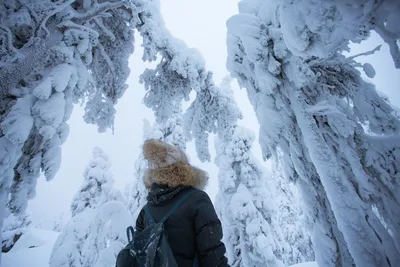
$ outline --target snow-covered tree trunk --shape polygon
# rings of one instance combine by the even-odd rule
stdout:
[[[126,89],[125,81],[129,73],[128,58],[133,51],[133,30],[139,20],[137,16],[135,3],[130,1],[65,0],[55,1],[46,0],[34,1],[9,0],[0,2],[0,78],[2,82],[0,86],[0,201],[0,227],[4,218],[4,205],[9,200],[9,206],[13,213],[24,212],[28,200],[35,195],[36,180],[42,170],[49,181],[54,177],[60,165],[61,145],[68,135],[68,127],[66,123],[71,113],[73,103],[87,101],[86,107],[85,122],[98,124],[100,132],[112,126],[115,113],[114,105]]]
[[[285,164],[289,174],[295,181],[300,179],[300,188],[306,203],[309,221],[313,226],[312,238],[319,266],[349,266],[353,264],[363,266],[394,266],[399,260],[400,252],[398,248],[399,218],[399,184],[396,178],[399,172],[399,120],[390,104],[378,94],[373,86],[363,81],[355,67],[361,66],[351,58],[345,58],[338,51],[345,48],[349,40],[362,40],[367,35],[357,35],[361,26],[369,25],[368,19],[382,6],[367,5],[363,6],[354,3],[355,8],[360,7],[361,11],[357,10],[357,18],[342,8],[342,2],[326,1],[320,3],[317,8],[311,8],[311,1],[242,1],[239,6],[240,15],[233,16],[228,22],[228,44],[229,50],[228,67],[232,74],[247,91],[260,123],[260,140],[265,158],[276,155],[277,147],[283,151]],[[320,236],[328,237],[321,240]]]
[[[400,254],[395,247],[395,242],[388,232],[380,228],[384,228],[382,224],[372,211],[372,207],[370,203],[365,203],[359,197],[359,193],[352,182],[355,177],[343,177],[343,173],[339,171],[341,167],[338,163],[335,156],[323,137],[312,114],[306,110],[308,106],[302,92],[292,93],[291,102],[295,112],[297,121],[303,133],[305,145],[308,147],[311,159],[320,177],[322,185],[325,190],[338,224],[338,228],[343,234],[350,252],[357,265],[368,266],[391,266],[400,260]]]

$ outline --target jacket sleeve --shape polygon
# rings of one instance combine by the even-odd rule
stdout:
[[[204,191],[200,191],[196,199],[195,212],[195,218],[196,240],[199,259],[201,263],[201,266],[214,267],[228,267],[227,259],[225,256],[226,249],[224,243],[221,241],[223,236],[222,227],[209,196]]]
[[[142,209],[139,214],[136,221],[136,231],[141,232],[143,231],[145,227],[144,216],[144,210]]]

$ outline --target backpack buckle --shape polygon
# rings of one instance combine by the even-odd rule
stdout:
[[[132,257],[136,257],[136,253],[133,249],[129,249],[129,251]]]

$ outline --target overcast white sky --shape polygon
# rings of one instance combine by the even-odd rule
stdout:
[[[112,170],[118,187],[122,190],[126,182],[133,181],[134,163],[138,155],[142,141],[142,120],[146,118],[152,121],[152,112],[141,104],[144,93],[144,87],[138,83],[138,77],[147,66],[141,60],[142,52],[140,47],[136,47],[135,52],[130,61],[131,75],[128,80],[129,88],[117,106],[117,113],[115,125],[115,134],[107,133],[99,134],[95,126],[85,124],[82,119],[82,108],[76,107],[69,123],[71,128],[69,137],[63,146],[63,155],[61,168],[53,182],[47,182],[41,177],[38,183],[36,198],[30,203],[29,208],[35,224],[41,223],[43,227],[49,228],[62,212],[68,215],[70,202],[77,191],[83,179],[82,174],[91,157],[91,151],[94,146],[99,146],[108,154],[113,165]],[[162,4],[162,11],[167,27],[174,36],[183,40],[191,47],[197,48],[202,54],[206,61],[207,68],[214,72],[214,77],[217,84],[227,73],[225,65],[226,61],[226,31],[225,22],[229,17],[237,12],[237,1],[227,0],[204,0],[200,1],[182,0],[164,0]],[[395,69],[385,44],[383,49],[374,55],[367,58],[360,58],[361,62],[369,61],[375,67],[377,74],[373,81],[381,91],[387,94],[393,103],[400,107],[400,71]],[[244,115],[243,125],[257,133],[259,127],[244,90],[240,90],[235,82],[233,87],[236,99]],[[194,152],[193,146],[189,145],[188,152],[193,162],[209,172],[211,181],[207,190],[213,199],[217,190],[217,169],[213,163],[205,164],[199,163]],[[353,51],[362,52],[372,48],[378,44],[383,43],[374,35],[371,40],[356,46]],[[255,153],[259,155],[259,146],[255,144]]]

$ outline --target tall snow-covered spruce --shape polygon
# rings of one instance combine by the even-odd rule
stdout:
[[[235,127],[233,134],[228,140],[218,140],[216,145],[217,147],[217,157],[216,162],[219,168],[219,193],[216,203],[224,203],[218,205],[218,209],[224,224],[224,233],[227,247],[229,253],[231,266],[285,266],[282,261],[283,257],[283,248],[288,246],[286,245],[280,227],[273,216],[276,211],[277,207],[274,199],[266,186],[265,177],[257,162],[250,152],[254,138],[252,133],[240,127]]]
[[[171,36],[165,28],[159,13],[158,2],[148,2],[140,16],[143,23],[138,29],[143,38],[144,48],[144,60],[153,61],[160,57],[160,61],[154,69],[148,69],[141,75],[141,80],[148,92],[144,100],[145,105],[154,110],[155,118],[155,128],[160,134],[160,138],[185,150],[187,138],[194,138],[198,156],[203,161],[210,160],[209,145],[208,141],[210,132],[220,134],[222,146],[232,146],[232,134],[240,130],[236,128],[237,119],[241,117],[239,110],[234,102],[230,92],[223,92],[214,85],[211,72],[206,71],[203,60],[196,50],[187,48],[185,44]],[[253,208],[251,212],[254,216],[248,219],[243,218],[243,214],[235,213],[235,217],[228,221],[228,216],[223,216],[226,231],[232,227],[231,235],[227,234],[231,240],[241,238],[237,244],[230,247],[231,262],[239,266],[255,265],[262,266],[266,262],[279,266],[281,249],[278,241],[280,237],[276,230],[268,221],[270,216],[267,203],[260,201],[266,190],[260,170],[252,161],[246,158],[250,153],[245,150],[243,162],[239,163],[228,161],[228,165],[232,168],[234,177],[232,179],[238,183],[243,183],[237,196],[244,190],[248,193],[246,201]],[[234,209],[230,202],[233,195],[238,189],[237,185],[233,185],[232,192],[227,187],[221,194],[221,205],[229,205]],[[189,100],[189,95],[192,90],[197,92],[196,98],[184,117],[182,117],[182,100]],[[246,144],[244,149],[250,149],[248,135],[244,134],[236,142]],[[244,179],[251,177],[255,183],[245,185]],[[222,169],[220,175],[221,184],[225,183]],[[255,226],[251,229],[243,229],[250,223]],[[257,234],[264,236],[264,240],[254,238]],[[225,167],[221,160],[221,168]],[[277,238],[269,238],[272,234]],[[256,190],[257,185],[261,191]],[[237,168],[243,168],[242,172]]]
[[[25,210],[27,203],[35,194],[36,181],[42,170],[49,181],[54,177],[60,165],[61,145],[69,135],[67,121],[72,111],[73,103],[86,101],[85,113],[85,122],[98,124],[100,132],[112,126],[115,110],[113,106],[122,95],[126,88],[125,82],[129,72],[127,59],[133,51],[133,30],[138,22],[137,9],[133,1],[64,0],[56,1],[45,0],[33,1],[10,0],[0,2],[0,104],[0,203],[0,227],[4,218],[4,204],[8,202],[10,210],[17,214]]]
[[[262,170],[252,155],[250,151],[254,137],[249,131],[237,125],[238,121],[242,116],[234,100],[229,79],[224,79],[220,88],[216,88],[209,76],[207,84],[198,94],[186,114],[186,122],[190,131],[188,135],[199,140],[207,138],[209,133],[218,133],[216,144],[217,154],[216,163],[219,168],[219,193],[217,197],[217,209],[223,222],[225,243],[227,247],[229,261],[232,266],[263,266],[267,263],[272,266],[284,266],[283,260],[287,259],[284,254],[289,250],[277,221],[276,210],[277,206],[268,187]],[[199,156],[208,154],[208,147],[198,150]]]
[[[297,183],[301,191],[308,222],[311,228],[312,240],[319,266],[395,266],[400,259],[399,235],[400,231],[400,190],[399,186],[400,146],[400,121],[390,103],[377,92],[373,85],[363,81],[357,67],[361,66],[354,61],[354,57],[345,57],[340,52],[347,48],[348,40],[360,41],[366,38],[370,29],[375,29],[371,19],[375,17],[377,25],[386,16],[397,16],[387,9],[390,2],[397,11],[399,6],[392,1],[368,1],[362,4],[357,1],[346,1],[325,1],[318,3],[311,1],[272,1],[244,0],[239,3],[239,13],[228,20],[228,68],[232,76],[236,77],[242,87],[246,88],[260,124],[260,142],[265,159],[276,155],[279,148],[283,153],[283,164],[286,175]],[[390,34],[391,41],[398,42],[398,35]],[[392,49],[392,55],[396,63],[396,49]],[[348,11],[345,6],[355,12]],[[381,26],[388,27],[389,23]]]
[[[111,266],[119,250],[126,244],[125,231],[127,225],[131,224],[132,219],[121,193],[113,187],[114,182],[110,169],[111,165],[108,160],[108,156],[99,148],[93,148],[93,158],[84,172],[84,182],[72,201],[71,208],[71,221],[64,227],[54,245],[50,260],[50,267],[71,266],[83,267],[104,266]]]

